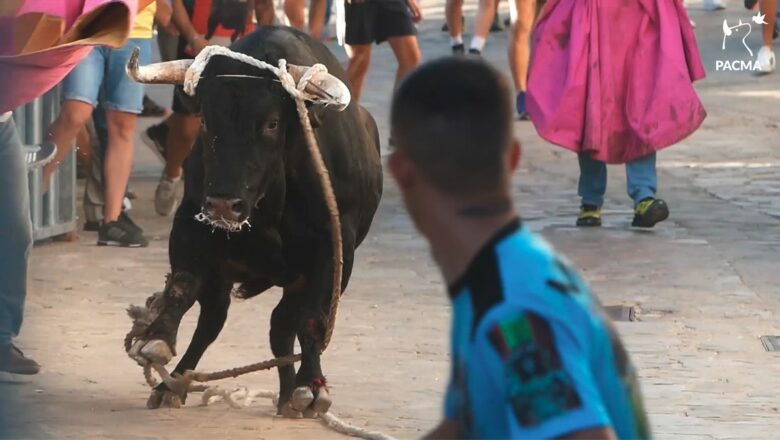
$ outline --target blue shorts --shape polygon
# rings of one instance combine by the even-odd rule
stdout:
[[[134,48],[140,47],[140,64],[144,65],[150,63],[151,53],[151,38],[135,38],[129,40],[122,48],[114,49],[98,46],[92,49],[89,55],[66,76],[62,83],[62,99],[79,101],[87,103],[95,107],[100,96],[101,104],[108,110],[137,114],[141,113],[143,106],[144,85],[131,80],[125,72],[125,67]]]

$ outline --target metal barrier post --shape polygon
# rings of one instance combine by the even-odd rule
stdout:
[[[40,169],[29,172],[28,176],[29,182],[31,215],[33,224],[33,237],[36,241],[68,233],[76,229],[76,168],[75,151],[72,151],[61,163],[57,171],[53,175],[47,193],[42,195],[42,174]],[[14,111],[14,118],[17,125],[22,142],[27,145],[39,145],[45,138],[49,125],[55,120],[58,114],[60,105],[58,87],[41,97]]]

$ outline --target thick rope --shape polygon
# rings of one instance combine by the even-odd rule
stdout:
[[[203,70],[211,57],[215,55],[223,55],[272,72],[278,77],[283,87],[294,99],[308,149],[312,159],[312,164],[318,176],[330,218],[331,226],[331,242],[333,249],[333,272],[332,293],[323,340],[319,352],[324,352],[330,342],[334,329],[340,296],[343,273],[343,252],[340,217],[336,199],[329,173],[324,161],[311,125],[305,102],[313,97],[305,89],[312,77],[319,72],[328,72],[324,65],[316,64],[308,68],[296,85],[293,77],[287,70],[286,60],[280,60],[278,68],[244,54],[238,53],[219,46],[209,46],[199,53],[185,75],[184,88],[189,95],[194,95]],[[149,363],[145,365],[143,371],[146,382],[153,388],[159,384],[152,374],[153,369],[159,374],[163,381],[171,390],[191,392],[199,391],[204,392],[202,401],[205,406],[214,397],[224,398],[231,407],[239,408],[231,393],[218,388],[192,384],[192,382],[207,382],[236,377],[245,374],[291,364],[301,360],[301,354],[296,354],[235,368],[208,373],[187,371],[182,376],[172,377],[163,365]],[[321,419],[328,427],[342,434],[373,440],[390,440],[393,438],[378,432],[370,431],[345,423],[330,412],[319,415]],[[276,401],[279,397],[274,393],[263,391],[251,393],[246,391],[244,405],[248,406],[254,397],[266,397]]]
[[[304,90],[315,73],[328,71],[323,64],[316,64],[308,68],[297,84],[291,74],[287,70],[287,60],[281,59],[277,67],[242,53],[235,52],[227,48],[219,46],[208,46],[198,54],[185,74],[184,89],[187,94],[194,95],[203,72],[210,59],[215,56],[224,56],[274,73],[279,79],[282,86],[294,99],[308,149],[312,159],[312,163],[317,173],[330,218],[331,226],[331,242],[333,249],[333,276],[331,301],[328,313],[324,338],[319,352],[324,351],[329,343],[335,327],[335,322],[341,290],[343,270],[343,254],[340,217],[337,202],[328,170],[325,164],[310,122],[305,102],[315,98]]]
[[[217,387],[210,387],[203,395],[201,401],[201,406],[207,406],[220,400],[224,400],[229,406],[235,409],[240,409],[248,407],[258,398],[263,398],[270,399],[275,406],[278,401],[278,396],[275,392],[264,390],[256,390],[250,391],[244,387],[237,388],[232,391],[224,390]],[[358,427],[345,422],[331,412],[318,415],[322,423],[331,429],[339,433],[368,440],[395,440],[394,438],[378,431],[373,431]]]

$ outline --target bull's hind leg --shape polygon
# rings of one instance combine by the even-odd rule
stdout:
[[[230,302],[231,283],[225,281],[216,275],[212,275],[202,281],[197,298],[200,305],[199,319],[190,344],[172,374],[182,374],[187,370],[194,370],[209,345],[216,340],[225,323]],[[157,386],[152,393],[147,403],[148,407],[154,409],[165,403],[173,407],[185,402],[187,396],[186,391],[179,390],[175,393],[164,383]]]

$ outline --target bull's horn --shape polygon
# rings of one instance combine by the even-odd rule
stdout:
[[[138,61],[140,52],[139,48],[134,48],[126,67],[126,71],[129,77],[135,81],[140,83],[151,84],[175,84],[180,85],[184,83],[185,73],[194,60],[190,59],[182,60],[176,60],[165,62],[151,64],[144,66],[139,66]]]
[[[335,106],[338,111],[344,110],[349,104],[351,100],[351,94],[348,87],[340,80],[334,76],[326,72],[317,72],[310,79],[305,90],[308,93],[317,97],[326,104]],[[287,64],[288,71],[297,83],[303,76],[310,67]]]

